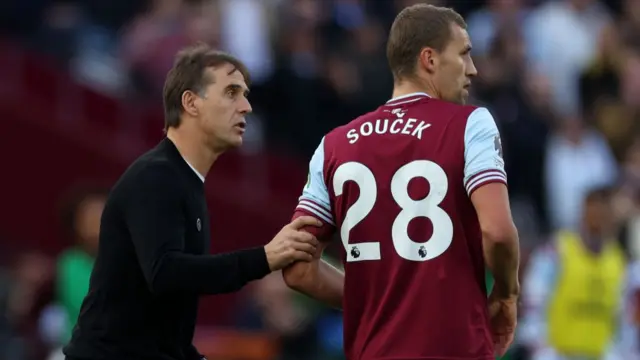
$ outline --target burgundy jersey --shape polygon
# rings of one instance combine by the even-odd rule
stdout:
[[[485,108],[459,105],[431,98],[421,92],[391,100],[376,110],[332,131],[325,136],[310,161],[309,178],[295,212],[311,215],[338,230],[345,249],[344,340],[347,360],[414,360],[495,359],[488,320],[481,232],[475,210],[469,198],[473,191],[486,184],[494,182],[506,183],[499,134],[493,118]]]

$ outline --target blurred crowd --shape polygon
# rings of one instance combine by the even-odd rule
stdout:
[[[640,290],[640,205],[640,0],[601,2],[597,0],[433,0],[428,3],[452,6],[465,16],[473,45],[473,55],[480,74],[473,84],[472,103],[490,108],[501,131],[514,217],[519,230],[523,252],[523,302],[521,326],[511,359],[639,359]],[[0,4],[0,26],[4,34],[39,53],[86,86],[123,102],[159,103],[163,80],[177,50],[200,40],[230,52],[246,62],[252,74],[251,102],[254,108],[247,133],[260,145],[297,154],[306,161],[324,133],[389,99],[393,83],[385,59],[385,37],[396,13],[404,7],[422,0],[109,0],[11,0]],[[98,189],[75,194],[65,219],[73,246],[52,260],[33,253],[13,258],[0,275],[0,359],[41,359],[52,353],[67,339],[88,284],[104,192]],[[341,316],[290,292],[276,274],[250,287],[246,303],[239,304],[237,327],[270,331],[283,340],[278,359],[341,359]]]

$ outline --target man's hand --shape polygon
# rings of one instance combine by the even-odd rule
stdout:
[[[514,339],[514,336],[517,323],[517,296],[511,296],[506,298],[497,296],[493,291],[489,298],[489,315],[495,351],[497,356],[502,356],[506,353]]]
[[[270,269],[273,271],[279,270],[296,261],[311,261],[319,243],[315,237],[308,232],[300,230],[306,226],[320,226],[323,224],[318,220],[309,216],[303,216],[297,218],[289,224],[285,226],[273,239],[270,243],[265,246],[265,250]]]

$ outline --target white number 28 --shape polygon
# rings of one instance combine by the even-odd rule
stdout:
[[[396,171],[391,181],[390,188],[392,197],[401,209],[393,223],[391,231],[391,236],[394,247],[398,255],[407,260],[414,261],[426,261],[437,257],[444,253],[452,243],[453,235],[453,225],[450,216],[439,206],[447,194],[448,188],[448,181],[445,171],[436,163],[426,160],[416,160],[406,164]],[[373,209],[377,200],[378,188],[376,178],[370,169],[361,163],[357,162],[347,162],[338,167],[334,175],[333,184],[335,196],[342,195],[344,182],[353,181],[359,186],[360,193],[356,202],[348,209],[340,230],[341,238],[347,254],[347,262],[374,260],[381,260],[380,243],[372,240],[365,242],[353,243],[349,242],[350,231],[359,223],[366,218]],[[432,220],[433,232],[431,238],[425,242],[416,242],[409,238],[408,231],[408,226],[411,220],[418,217],[424,217]],[[408,189],[409,182],[416,177],[422,177],[430,183],[430,192],[424,199],[414,200],[409,196]]]

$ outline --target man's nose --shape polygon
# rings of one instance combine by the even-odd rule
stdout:
[[[478,74],[477,70],[473,61],[471,61],[467,69],[467,74],[465,74],[469,77],[476,77]]]
[[[249,101],[246,97],[243,97],[239,106],[239,107],[238,111],[242,114],[244,115],[252,112],[252,107]]]

